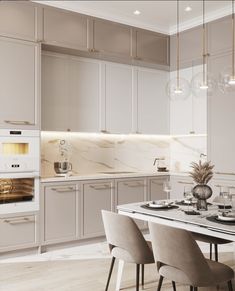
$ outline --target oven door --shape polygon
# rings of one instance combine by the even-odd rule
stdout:
[[[16,174],[8,176],[6,175],[0,177],[0,214],[12,213],[21,212],[35,211],[39,210],[39,177],[37,177],[33,174]]]
[[[1,137],[0,146],[0,173],[4,173],[27,172],[38,172],[39,170],[40,145],[40,141],[39,137],[34,137],[18,136],[20,137],[12,136],[8,137],[4,136],[5,137]]]

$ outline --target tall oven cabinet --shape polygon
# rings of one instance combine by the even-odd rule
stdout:
[[[39,121],[40,111],[40,100],[39,96],[40,90],[39,83],[40,85],[40,44],[33,42],[13,39],[5,37],[0,37],[0,102],[2,110],[0,112],[0,128],[9,128],[32,129],[39,129],[40,119]]]

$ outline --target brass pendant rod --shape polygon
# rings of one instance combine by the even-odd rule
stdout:
[[[180,78],[179,74],[179,70],[180,56],[179,52],[180,50],[180,41],[179,37],[180,39],[179,30],[179,0],[177,0],[177,89],[179,89],[179,78]]]

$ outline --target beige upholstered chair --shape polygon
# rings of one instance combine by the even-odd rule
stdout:
[[[150,234],[151,236],[154,255],[160,277],[158,288],[158,291],[160,291],[163,279],[164,278],[180,283],[185,284],[190,286],[190,290],[198,290],[197,287],[203,287],[216,286],[223,282],[227,282],[229,291],[233,291],[231,281],[234,276],[233,270],[229,267],[223,264],[213,261],[205,259],[201,251],[196,242],[189,231],[183,230],[157,224],[149,223]]]
[[[149,264],[154,263],[154,259],[150,244],[145,240],[141,232],[134,221],[129,217],[111,212],[102,210],[102,214],[103,220],[107,241],[109,245],[110,251],[112,256],[112,260],[107,282],[105,291],[107,291],[112,273],[113,268],[116,258],[123,262],[132,263],[136,264],[136,290],[139,291],[139,281],[140,265],[142,265],[142,286],[144,283],[144,264]],[[116,290],[119,290],[120,286],[120,281],[117,285]],[[122,275],[118,274],[119,281]]]
[[[215,257],[215,261],[218,261],[218,245],[224,244],[231,243],[231,241],[214,237],[201,234],[196,233],[192,233],[192,235],[195,240],[207,243],[209,243],[210,247],[210,259],[212,259],[212,248],[214,244]]]

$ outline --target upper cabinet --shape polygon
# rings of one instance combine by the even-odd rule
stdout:
[[[43,41],[44,43],[58,46],[87,51],[88,49],[88,18],[80,14],[67,11],[59,9],[51,8],[44,8],[44,15],[43,19],[44,34]]]
[[[26,40],[34,41],[41,40],[42,34],[42,22],[41,24],[42,16],[42,9],[29,2],[25,1],[0,1],[0,35],[15,38]]]
[[[199,97],[195,97],[192,93],[184,100],[170,100],[170,133],[173,135],[203,134],[207,134],[207,96],[206,91],[202,92]],[[202,71],[202,65],[198,65],[200,66],[195,66],[180,70],[180,77],[190,82],[193,77],[194,76]],[[170,73],[170,78],[172,79],[177,76],[175,71]]]
[[[169,73],[164,71],[154,70],[142,68],[138,68],[137,73],[137,133],[150,134],[169,134],[169,98],[167,97],[165,88],[168,80]]]
[[[105,121],[106,125],[105,127],[107,132],[116,133],[132,133],[132,123],[133,113],[132,108],[133,90],[132,79],[133,73],[133,69],[131,66],[123,65],[112,63],[105,63],[105,76],[104,80],[105,84],[105,113]]]
[[[98,19],[93,19],[93,48],[94,52],[97,52],[113,56],[128,58],[131,56],[131,27],[117,23],[112,22]]]
[[[136,39],[133,43],[133,52],[132,54],[134,58],[141,61],[158,64],[163,65],[169,65],[169,43],[170,41],[169,36],[149,31],[140,29],[133,29],[133,39]]]
[[[8,38],[0,37],[0,65],[2,69],[0,71],[0,99],[1,107],[5,109],[0,112],[0,128],[16,128],[35,129],[39,128],[40,121],[39,117],[40,111],[40,100],[39,96],[40,88],[40,46],[33,42],[12,39]]]

